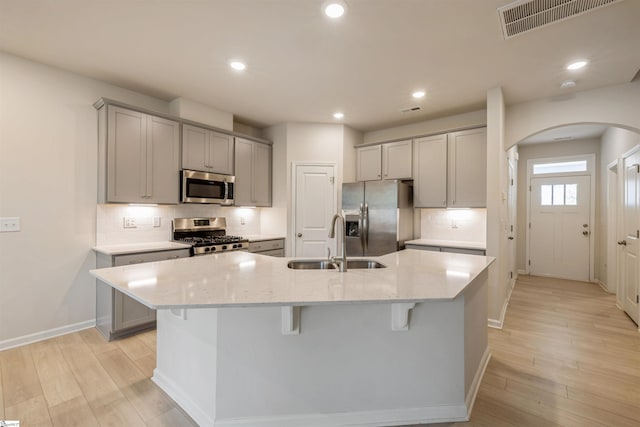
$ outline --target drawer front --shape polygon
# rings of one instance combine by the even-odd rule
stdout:
[[[458,253],[463,254],[480,255],[484,256],[486,252],[487,251],[479,249],[475,249],[457,248],[443,247],[441,252]]]
[[[433,251],[440,252],[442,248],[435,246],[422,245],[412,244],[406,244],[406,249],[413,249],[429,251]]]
[[[270,256],[277,257],[284,257],[284,249],[273,249],[275,250],[270,250],[257,252],[257,254]]]
[[[249,243],[249,252],[257,252],[268,251],[278,249],[284,249],[284,239],[273,239],[275,240],[258,241]]]
[[[189,248],[179,249],[164,251],[150,252],[146,252],[114,256],[113,266],[119,266],[166,260],[189,257]]]

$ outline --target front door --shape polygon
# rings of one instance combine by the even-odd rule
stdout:
[[[622,266],[622,277],[623,303],[625,312],[638,324],[640,316],[638,298],[640,291],[640,276],[639,272],[640,266],[640,192],[640,151],[624,159],[624,196],[623,219],[623,239],[621,243],[623,247]]]
[[[295,248],[294,252],[296,257],[327,257],[327,248],[331,248],[335,255],[335,248],[334,239],[328,238],[332,216],[337,212],[337,196],[335,180],[335,165],[321,165],[299,164],[294,167],[295,181],[295,210],[294,217],[295,228],[294,232]]]
[[[530,217],[530,274],[583,281],[589,281],[590,261],[590,213],[591,205],[590,176],[567,176],[559,177],[531,178]]]

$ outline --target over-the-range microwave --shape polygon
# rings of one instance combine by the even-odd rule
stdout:
[[[217,204],[229,206],[234,204],[234,187],[235,177],[230,175],[224,175],[199,171],[185,170],[181,170],[181,201],[184,203],[194,203]]]

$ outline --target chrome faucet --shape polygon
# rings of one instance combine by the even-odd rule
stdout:
[[[332,219],[330,232],[328,238],[335,238],[335,230],[337,219],[340,223],[341,245],[341,250],[342,254],[339,260],[337,256],[330,258],[331,262],[337,264],[340,272],[347,272],[346,240],[345,224],[344,219],[339,213],[336,213]]]

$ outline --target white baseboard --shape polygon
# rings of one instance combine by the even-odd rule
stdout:
[[[214,419],[201,408],[174,382],[156,368],[153,372],[152,381],[156,384],[180,406],[198,425],[202,427],[209,426],[214,426]]]
[[[513,289],[515,286],[515,279],[511,279],[509,286],[507,290],[507,295],[501,311],[500,318],[498,319],[494,319],[488,318],[488,326],[494,328],[499,329],[503,328],[504,321],[506,314],[507,309]]]
[[[491,353],[488,347],[487,347],[484,353],[480,364],[473,379],[472,383],[466,397],[465,401],[465,405],[467,408],[467,418],[470,419],[474,403],[484,374],[491,358]]]
[[[518,275],[528,275],[528,270],[517,270]]]
[[[44,340],[71,333],[90,328],[95,327],[96,323],[95,319],[81,322],[52,329],[36,333],[1,341],[0,342],[0,351],[6,350]]]
[[[598,280],[600,279],[596,280],[596,284],[597,282],[601,288],[606,292],[610,294],[614,294],[617,292],[613,292],[608,289],[607,285],[600,280]]]

